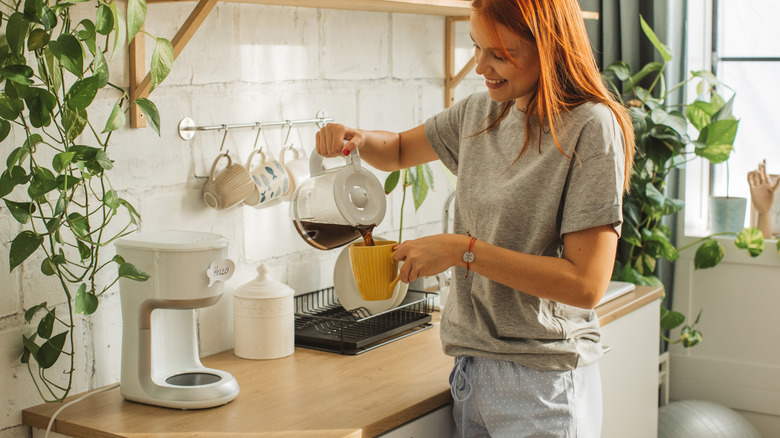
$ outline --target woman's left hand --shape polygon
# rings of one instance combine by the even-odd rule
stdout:
[[[466,236],[452,234],[440,234],[406,241],[395,247],[394,260],[404,261],[400,271],[400,279],[405,283],[409,283],[421,277],[432,276],[442,272],[457,263],[458,257],[457,251],[459,240]],[[465,242],[466,248],[469,242]]]

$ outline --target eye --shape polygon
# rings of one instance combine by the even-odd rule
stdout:
[[[499,56],[494,53],[492,56],[495,60],[503,62],[505,59]]]
[[[475,43],[472,44],[475,50],[480,50],[481,48]]]

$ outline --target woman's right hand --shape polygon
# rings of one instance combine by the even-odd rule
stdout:
[[[329,157],[346,156],[356,149],[362,146],[365,142],[365,137],[361,131],[346,126],[341,124],[330,123],[318,131],[316,135],[316,147],[317,153],[324,157]]]

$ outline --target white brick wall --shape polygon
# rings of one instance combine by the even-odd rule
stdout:
[[[214,212],[202,202],[201,191],[222,139],[222,132],[200,132],[189,142],[178,137],[177,124],[186,116],[200,125],[309,118],[323,108],[340,123],[365,128],[404,130],[419,124],[443,108],[443,42],[444,18],[440,17],[219,3],[174,64],[170,77],[151,95],[163,118],[160,138],[150,129],[123,128],[113,134],[109,155],[115,162],[111,183],[143,215],[142,230],[181,229],[216,232],[230,239],[229,256],[237,262],[239,273],[224,285],[225,294],[216,306],[198,311],[201,354],[211,354],[232,348],[232,291],[254,277],[257,265],[266,263],[273,277],[302,293],[332,285],[337,251],[315,251],[299,238],[290,221],[288,202],[264,209],[242,207]],[[57,283],[39,274],[40,257],[35,257],[9,274],[7,255],[11,240],[22,228],[0,204],[0,310],[0,438],[28,437],[30,431],[21,424],[21,409],[41,402],[24,366],[19,363],[21,334],[35,330],[23,323],[23,311],[41,301],[63,303]],[[117,382],[120,374],[121,314],[117,287],[103,295],[98,313],[88,318],[77,318],[76,340],[78,355],[74,393]],[[438,232],[442,205],[451,187],[440,165],[434,163],[437,190],[415,216],[411,199],[407,200],[405,237]],[[193,4],[150,4],[145,30],[170,39],[190,13]],[[225,145],[235,160],[243,164],[254,144],[256,130],[231,130]],[[119,93],[108,89],[101,92],[89,114],[100,131]],[[389,197],[387,215],[376,234],[397,238],[400,191]],[[278,157],[286,130],[268,127],[259,141],[273,157]],[[128,86],[128,57],[120,56],[109,63],[113,83]],[[315,127],[309,126],[294,130],[290,138],[308,153],[314,148]],[[471,51],[467,25],[462,24],[457,63],[464,64]],[[456,91],[460,98],[482,86],[473,73]],[[14,133],[0,145],[3,158],[19,142]],[[155,43],[146,38],[147,63]],[[375,172],[383,183],[387,173]],[[113,256],[113,248],[106,248],[105,256]]]

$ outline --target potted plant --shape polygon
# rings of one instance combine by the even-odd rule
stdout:
[[[71,391],[77,351],[74,347],[75,313],[89,315],[97,310],[100,297],[122,277],[143,281],[149,277],[119,256],[106,259],[104,249],[116,239],[134,231],[140,218],[135,209],[113,189],[108,176],[113,166],[109,153],[109,143],[114,132],[125,125],[125,114],[133,104],[143,111],[151,127],[159,134],[159,114],[154,104],[144,97],[130,103],[127,91],[111,81],[108,60],[126,54],[125,45],[139,33],[145,19],[146,0],[128,0],[126,17],[114,1],[100,0],[74,3],[45,0],[26,0],[3,4],[0,23],[4,35],[0,41],[0,140],[7,155],[6,168],[0,176],[0,194],[8,211],[23,227],[10,244],[9,263],[11,271],[26,263],[28,269],[38,268],[41,275],[53,278],[63,293],[57,303],[42,302],[27,309],[23,317],[35,330],[21,339],[23,347],[22,363],[26,363],[36,388],[45,401],[62,401]],[[173,54],[171,42],[157,37],[151,65],[154,89],[170,71]],[[108,119],[99,123],[88,115],[96,95],[112,92],[118,96]],[[34,268],[30,259],[32,255],[39,266]],[[94,17],[75,21],[76,16]],[[15,137],[19,144],[10,144]]]
[[[663,286],[656,274],[656,262],[662,258],[674,263],[682,250],[697,246],[694,263],[696,269],[710,268],[717,265],[724,256],[724,249],[713,235],[736,235],[736,248],[746,249],[752,258],[763,252],[764,240],[758,228],[748,228],[735,232],[723,232],[701,238],[689,245],[678,248],[673,244],[671,229],[662,222],[664,218],[675,215],[683,209],[685,202],[666,193],[667,176],[698,156],[714,164],[726,162],[730,156],[739,123],[732,114],[733,96],[727,100],[721,95],[729,89],[707,71],[692,72],[685,80],[667,89],[663,74],[672,55],[641,16],[642,30],[662,57],[663,62],[650,62],[635,72],[623,61],[617,61],[606,67],[603,76],[617,98],[629,109],[636,137],[637,149],[629,194],[625,194],[623,209],[624,221],[612,279],[643,285]],[[695,321],[683,327],[677,340],[665,337],[667,341],[691,347],[702,341],[702,334],[694,328],[701,315],[700,311]],[[669,102],[669,95],[691,81],[698,81],[696,98],[687,105],[676,105]],[[665,333],[680,326],[685,322],[685,316],[662,305],[661,314],[661,329]]]

